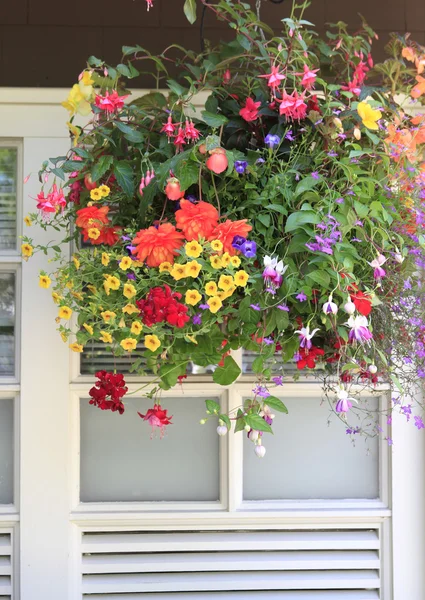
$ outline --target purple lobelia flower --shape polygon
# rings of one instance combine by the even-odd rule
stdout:
[[[269,146],[271,149],[280,144],[281,139],[278,135],[268,134],[265,138],[264,140],[265,144]]]
[[[246,161],[238,161],[240,160],[234,162],[235,170],[240,174],[244,174],[247,168],[248,164],[248,162]]]

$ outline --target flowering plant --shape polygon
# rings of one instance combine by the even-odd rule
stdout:
[[[420,269],[424,265],[422,145],[425,141],[425,116],[410,117],[407,110],[419,104],[424,91],[425,50],[407,39],[395,37],[390,48],[394,56],[374,69],[370,48],[374,34],[367,25],[351,36],[342,22],[329,29],[327,42],[316,37],[303,17],[306,4],[283,21],[282,37],[275,36],[244,3],[222,0],[203,4],[235,30],[235,39],[201,55],[181,50],[180,58],[170,57],[170,48],[154,57],[140,47],[123,47],[123,60],[115,68],[92,56],[63,105],[69,110],[73,147],[66,156],[45,162],[39,174],[42,187],[36,200],[38,212],[27,216],[27,223],[64,232],[64,241],[74,244],[71,263],[60,245],[39,246],[29,237],[23,237],[22,253],[28,258],[36,251],[53,252],[57,265],[54,274],[40,273],[40,286],[53,289],[60,335],[79,354],[91,340],[102,341],[115,356],[130,354],[142,344],[145,358],[133,361],[132,372],[145,374],[146,365],[152,375],[154,407],[140,417],[164,431],[171,418],[160,406],[160,390],[172,387],[185,376],[189,361],[202,366],[215,365],[214,382],[229,386],[241,373],[230,351],[241,348],[258,353],[252,367],[258,379],[251,398],[233,414],[221,414],[218,404],[207,401],[207,415],[218,417],[218,434],[246,429],[259,457],[264,456],[263,432],[270,432],[275,411],[287,412],[284,403],[271,392],[284,381],[272,366],[278,353],[284,363],[295,361],[298,371],[311,370],[321,378],[332,409],[344,422],[361,407],[358,391],[386,380],[395,389],[394,404],[411,417],[407,405],[424,373],[425,343]],[[93,406],[123,413],[127,388],[121,374],[100,372],[90,395]],[[137,76],[146,59],[156,72],[159,90],[132,100],[126,82]],[[195,94],[209,91],[204,110],[198,116],[192,107]],[[359,425],[346,426],[349,433],[377,434],[376,420],[368,431],[363,419]],[[400,109],[400,93],[412,95],[416,105]],[[177,80],[168,78],[167,65],[174,61],[182,76]],[[423,427],[421,416],[415,415],[415,425]],[[78,114],[90,118],[79,126]]]

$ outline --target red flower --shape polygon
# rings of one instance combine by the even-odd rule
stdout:
[[[248,97],[246,100],[245,108],[244,106],[239,112],[239,114],[245,121],[250,122],[255,121],[258,117],[258,109],[262,102],[255,102],[252,98]]]
[[[318,356],[324,356],[324,350],[313,346],[309,349],[305,348],[300,348],[296,355],[297,359],[297,368],[301,370],[306,367],[310,369],[315,368],[316,364],[316,360]]]
[[[109,207],[105,206],[98,207],[93,205],[78,210],[76,214],[77,214],[76,225],[83,229],[87,229],[91,227],[95,227],[99,228],[99,225],[105,224],[109,223],[108,215]]]
[[[354,292],[350,292],[351,299],[359,313],[364,316],[368,316],[372,309],[372,301],[370,296],[358,290]]]
[[[154,324],[166,321],[171,325],[181,328],[189,321],[188,311],[188,307],[177,301],[181,298],[181,294],[176,292],[172,293],[169,286],[165,285],[162,287],[156,287],[151,289],[145,299],[136,301],[136,304],[140,310],[141,317],[144,324],[150,327]]]
[[[95,99],[95,103],[98,108],[105,111],[108,115],[109,114],[117,112],[122,109],[124,105],[124,101],[129,95],[119,96],[115,89],[111,94],[107,91],[105,92],[105,96],[97,95]]]
[[[139,416],[150,424],[152,428],[152,435],[154,434],[155,428],[159,428],[161,433],[160,434],[161,439],[165,432],[165,427],[171,423],[172,416],[167,416],[167,409],[163,410],[159,404],[155,404],[153,408],[148,409],[145,415],[138,412]]]
[[[128,389],[125,385],[124,375],[111,373],[102,370],[95,373],[98,380],[95,384],[95,386],[90,389],[89,394],[91,397],[89,404],[99,407],[102,410],[109,410],[123,414],[125,409],[124,405],[121,400],[128,390]]]

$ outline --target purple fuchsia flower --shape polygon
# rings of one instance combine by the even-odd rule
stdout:
[[[326,314],[332,314],[336,315],[338,312],[338,307],[333,301],[332,294],[330,294],[328,300],[323,306],[323,312]]]
[[[248,162],[246,161],[241,161],[239,160],[234,162],[235,170],[240,174],[244,174],[248,166]]]
[[[352,401],[356,401],[352,398],[350,398],[348,392],[344,388],[340,388],[337,393],[337,400],[335,408],[335,412],[340,413],[347,413],[352,406]]]
[[[307,327],[303,327],[299,330],[295,331],[299,336],[300,342],[300,348],[304,348],[308,350],[310,350],[312,346],[312,344],[311,340],[314,336],[319,330],[318,328],[314,329],[311,333],[308,325]]]
[[[362,344],[367,343],[374,337],[368,328],[368,321],[366,317],[361,315],[356,316],[350,316],[349,320],[345,324],[351,328],[349,334],[349,341],[352,342],[357,341]]]
[[[265,137],[264,141],[266,145],[267,145],[272,149],[280,144],[281,138],[277,135],[269,134]]]
[[[283,280],[283,276],[289,266],[284,266],[282,261],[278,261],[277,257],[265,256],[263,262],[265,268],[264,268],[262,276],[264,280],[266,287],[266,291],[272,294],[275,294],[277,289],[282,285]]]
[[[374,277],[375,279],[379,279],[385,276],[386,275],[386,271],[382,268],[382,265],[387,261],[386,257],[381,254],[379,254],[376,259],[375,259],[367,264],[374,268]]]

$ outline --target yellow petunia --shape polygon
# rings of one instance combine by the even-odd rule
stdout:
[[[67,127],[73,138],[73,146],[77,146],[78,144],[79,139],[81,135],[82,131],[81,127],[78,127],[69,121],[67,122],[66,123]]]
[[[82,353],[83,351],[83,347],[81,344],[75,343],[73,343],[69,345],[69,348],[74,352],[78,353]]]
[[[112,343],[113,340],[111,334],[108,332],[104,331],[100,331],[100,340],[105,343]]]
[[[202,251],[202,247],[196,240],[192,240],[192,241],[187,242],[185,246],[185,252],[188,257],[197,258],[201,255]]]
[[[176,281],[186,277],[186,265],[176,264],[174,264],[172,269],[170,273],[171,275]]]
[[[65,344],[68,340],[68,338],[69,336],[67,332],[62,331],[60,334],[62,340]]]
[[[245,287],[249,279],[249,275],[243,270],[242,270],[235,272],[234,278],[234,282],[237,286],[241,287]]]
[[[198,343],[195,337],[196,336],[191,335],[187,335],[186,337],[188,340],[196,345],[198,345]]]
[[[215,269],[219,269],[223,266],[221,258],[217,255],[214,255],[210,257],[210,262],[211,266]]]
[[[39,276],[39,286],[42,288],[47,289],[50,287],[51,283],[51,279],[49,276],[40,274],[42,275]]]
[[[382,117],[382,113],[378,110],[374,109],[366,102],[359,102],[357,107],[357,111],[359,115],[362,120],[363,125],[369,129],[378,130],[379,126],[378,127],[377,121]]]
[[[137,335],[139,335],[143,329],[143,324],[139,321],[134,321],[131,326],[131,333]]]
[[[125,328],[126,326],[126,324],[124,318],[121,318],[118,324],[118,327],[121,328]]]
[[[119,289],[120,285],[120,281],[117,277],[113,276],[108,276],[106,282],[110,289],[114,290],[115,291]]]
[[[112,311],[107,310],[107,311],[100,312],[103,319],[106,323],[108,323],[114,320],[116,316],[116,313]]]
[[[132,260],[131,258],[127,256],[128,257],[123,257],[119,263],[119,267],[124,271],[128,269],[132,266]]]
[[[73,288],[74,284],[72,280],[68,281],[66,284],[66,288],[71,289]]]
[[[71,316],[73,312],[73,310],[69,307],[65,305],[59,308],[58,315],[59,318],[62,319],[68,320]]]
[[[52,296],[53,300],[56,304],[59,303],[60,300],[62,300],[62,296],[60,295],[56,292],[52,292]]]
[[[222,307],[222,303],[221,299],[217,296],[213,296],[207,300],[207,303],[209,307],[209,309],[211,313],[215,313]]]
[[[197,290],[193,289],[191,290],[187,290],[185,296],[185,303],[189,305],[194,306],[200,301],[202,297],[200,293]]]
[[[170,262],[167,261],[163,261],[159,266],[159,272],[161,273],[166,272],[171,273],[173,266]]]
[[[160,347],[161,343],[159,339],[156,335],[146,335],[144,339],[144,343],[145,347],[153,352],[157,350]]]
[[[193,260],[186,264],[186,272],[187,276],[194,278],[198,277],[199,274],[202,268],[202,265],[195,260]]]
[[[226,291],[221,292],[219,296],[221,300],[227,299],[227,298],[231,297],[236,289],[237,289],[235,285],[233,285]]]
[[[88,286],[87,284],[87,289],[93,293],[91,294],[96,294],[97,292],[97,288],[94,286],[90,284]]]
[[[89,238],[95,240],[97,240],[98,239],[100,235],[100,231],[99,229],[95,227],[90,227],[92,228],[89,228],[87,233]]]
[[[80,301],[83,301],[84,299],[84,295],[82,293],[73,291],[72,293],[71,291],[71,295],[75,298]]]
[[[30,244],[26,243],[25,243],[21,245],[21,249],[23,257],[26,259],[32,256],[33,254],[33,248]]]
[[[223,250],[223,243],[219,240],[214,240],[210,242],[211,246],[211,247],[214,251],[219,252]]]
[[[230,260],[230,264],[234,267],[236,267],[236,268],[240,266],[241,262],[240,258],[237,256],[232,256]]]
[[[32,221],[30,217],[25,215],[24,220],[25,225],[29,227],[32,226]]]
[[[221,259],[222,265],[223,267],[227,267],[229,265],[231,261],[231,257],[228,252],[226,252],[222,255]]]
[[[138,308],[133,304],[130,303],[128,304],[122,308],[122,312],[126,314],[132,315],[133,314],[140,313],[140,309]]]
[[[125,350],[129,352],[133,351],[137,346],[137,340],[133,338],[126,338],[120,342],[121,347]]]
[[[218,290],[217,285],[215,282],[211,281],[205,285],[205,293],[209,296],[214,296],[216,295]]]
[[[133,298],[136,294],[137,293],[136,289],[133,284],[127,283],[125,283],[123,289],[123,295],[128,299],[129,299]]]
[[[72,260],[76,269],[79,270],[80,266],[80,262],[79,260],[75,255],[74,257],[73,255]]]
[[[108,197],[110,193],[110,188],[106,185],[101,185],[98,189],[101,194],[102,197]]]
[[[218,282],[218,287],[222,290],[226,292],[227,291],[234,285],[234,281],[232,276],[230,275],[221,275]]]
[[[103,266],[108,266],[110,261],[110,258],[108,253],[104,252],[102,254],[101,261]]]
[[[93,335],[94,331],[92,326],[86,323],[83,323],[83,326],[90,335]]]
[[[94,201],[99,201],[103,196],[102,192],[101,192],[100,188],[95,188],[90,191],[90,198]]]

